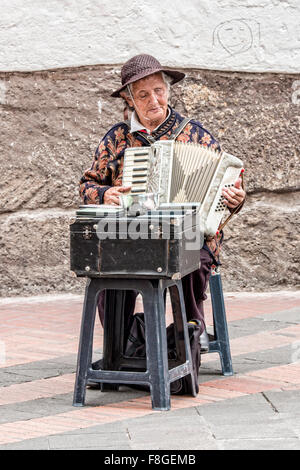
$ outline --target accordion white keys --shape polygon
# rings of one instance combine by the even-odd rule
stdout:
[[[201,227],[205,235],[214,235],[218,229],[226,208],[221,192],[223,187],[233,186],[243,167],[243,162],[238,158],[225,152],[217,152],[198,144],[177,142],[173,140],[160,140],[148,147],[133,147],[125,150],[122,186],[131,186],[131,195],[150,193],[157,194],[160,208],[172,205],[184,205],[184,203],[197,203],[198,208],[201,219]]]

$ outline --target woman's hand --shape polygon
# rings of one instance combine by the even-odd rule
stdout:
[[[224,204],[226,204],[228,208],[233,209],[235,208],[243,202],[246,194],[241,185],[242,185],[242,179],[240,178],[239,177],[232,187],[227,187],[222,189],[222,194],[224,198]]]
[[[120,201],[119,197],[123,194],[130,191],[131,187],[115,186],[116,187],[112,187],[105,191],[103,199],[103,203],[109,205],[117,206],[120,205]]]

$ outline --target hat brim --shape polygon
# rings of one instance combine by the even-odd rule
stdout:
[[[166,69],[164,68],[160,68],[160,69],[148,71],[144,71],[144,72],[137,75],[132,79],[127,81],[124,85],[115,91],[109,96],[114,97],[120,97],[120,92],[124,90],[126,86],[139,80],[146,77],[159,72],[163,72],[167,75],[171,77],[172,79],[171,85],[173,85],[178,82],[185,78],[185,73],[179,71]]]

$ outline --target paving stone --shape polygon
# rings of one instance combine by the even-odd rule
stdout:
[[[189,407],[191,408],[178,409],[174,409],[169,411],[163,412],[159,412],[151,414],[151,421],[155,427],[160,426],[160,424],[164,425],[167,421],[173,424],[173,420],[176,424],[176,422],[190,422],[196,419],[199,419],[199,414],[197,411],[196,407]],[[134,419],[134,424],[135,428],[139,428],[139,427],[143,428],[149,425],[149,415]],[[128,420],[126,425],[130,426],[131,421]],[[172,405],[172,396],[171,398],[171,407]]]
[[[72,355],[73,356],[58,358],[57,360],[45,361],[37,361],[25,364],[21,364],[0,369],[0,386],[8,386],[17,383],[22,383],[27,381],[38,380],[44,378],[55,377],[64,374],[71,373],[75,373],[76,369],[76,356]]]
[[[115,451],[115,450],[122,451],[128,451],[132,450],[130,446],[131,445],[119,445],[111,447],[106,446],[100,447],[102,446],[92,447],[79,447],[74,450],[86,450],[93,451],[91,450],[106,451],[110,451],[108,450]],[[57,450],[54,448],[50,450]],[[58,450],[60,450],[59,448]]]
[[[207,448],[216,449],[218,446],[216,441],[210,430],[206,427],[200,426],[195,423],[188,426],[182,425],[174,422],[174,426],[170,426],[170,423],[164,427],[160,426],[160,428],[147,428],[147,430],[137,429],[134,433],[131,427],[129,428],[130,442],[133,449],[190,449]]]
[[[199,413],[206,419],[217,439],[239,439],[242,441],[249,438],[252,439],[281,438],[300,438],[297,425],[300,421],[298,416],[291,416],[277,413],[271,405],[265,399],[262,394],[256,394],[251,396],[242,397],[235,399],[203,406],[198,408]],[[286,392],[279,392],[285,395]],[[285,399],[288,400],[288,395]],[[265,400],[265,405],[262,401]]]
[[[2,445],[0,445],[0,450],[49,450],[49,445],[48,438],[38,438],[36,439],[30,439],[10,444]]]
[[[223,440],[217,440],[221,450],[300,450],[300,440],[293,438],[279,438],[277,439],[237,439]]]
[[[105,448],[109,447],[113,447],[117,450],[119,446],[124,446],[130,448],[129,443],[129,439],[126,433],[112,433],[108,434],[100,433],[94,434],[77,434],[69,435],[61,434],[48,437],[50,449],[71,449],[97,447]]]
[[[259,316],[259,317],[270,321],[270,320],[280,322],[280,323],[299,324],[300,304],[299,302],[299,306],[291,309],[283,310]]]
[[[160,419],[154,417],[153,419],[149,416],[147,422],[145,418],[128,422],[127,426],[131,444],[133,449],[187,449],[199,449],[197,448],[213,449],[217,449],[217,444],[207,424],[203,418],[197,414],[195,408],[193,415],[186,419],[182,419],[180,415],[184,416],[184,410],[180,410],[175,417],[172,413],[160,417]]]
[[[174,440],[170,435],[169,440],[161,440],[160,443],[153,442],[141,444],[141,443],[132,442],[131,445],[132,450],[172,450],[176,451],[193,450],[219,450],[218,442],[212,439],[186,439]]]
[[[198,411],[201,416],[203,416],[208,423],[215,426],[231,424],[235,426],[239,425],[243,425],[247,426],[248,423],[257,424],[261,424],[273,418],[274,414],[275,414],[271,407],[268,403],[262,404],[260,403],[256,404],[254,399],[259,398],[255,394],[253,403],[243,403],[239,398],[235,399],[238,403],[227,403],[228,400],[221,402],[212,403],[211,405],[205,405],[202,407],[198,407]]]
[[[248,336],[252,334],[256,334],[262,331],[274,331],[279,330],[285,327],[285,322],[281,322],[276,320],[271,319],[267,314],[263,317],[248,318],[241,320],[228,323],[228,330],[230,339],[238,338],[244,336]]]
[[[260,423],[254,422],[253,424],[251,421],[247,423],[235,424],[232,419],[230,424],[215,424],[211,423],[211,428],[213,433],[217,439],[250,439],[267,438],[271,439],[276,438],[298,438],[297,434],[283,421],[275,420],[264,420]]]
[[[53,415],[64,412],[71,411],[72,409],[72,394],[65,394],[61,395],[57,395],[54,397],[37,399],[4,406],[9,410],[16,409],[16,410],[32,414],[32,417],[47,416],[50,414]]]
[[[31,410],[25,411],[21,410],[12,405],[11,407],[1,406],[0,409],[0,424],[8,422],[14,422],[26,420],[31,419],[42,415],[39,413],[33,414]]]
[[[128,431],[127,427],[127,423],[126,419],[121,421],[117,421],[109,423],[101,424],[78,430],[78,429],[71,430],[67,432],[64,433],[64,435],[79,435],[100,434],[109,435],[109,434],[113,435],[116,433],[121,433],[126,434]]]
[[[290,426],[293,430],[293,431],[297,436],[300,441],[300,414],[299,412],[297,413],[293,413],[293,415],[291,416],[286,416],[283,418],[289,427]]]
[[[294,351],[292,345],[272,349],[268,349],[263,351],[253,352],[232,357],[233,368],[235,375],[240,374],[244,374],[251,371],[263,369],[276,366],[277,365],[283,365],[291,362],[292,355]],[[199,384],[209,380],[214,380],[218,375],[222,376],[220,361],[218,353],[212,353],[210,354],[206,354],[202,359],[202,364],[200,370]],[[214,361],[210,359],[215,358]],[[206,357],[208,360],[206,363]]]
[[[111,403],[116,403],[124,401],[133,400],[133,399],[145,396],[149,396],[149,392],[141,391],[134,390],[128,387],[119,387],[121,388],[117,391],[102,392],[99,390],[91,390],[87,389],[86,394],[86,406],[99,406]]]
[[[300,390],[295,391],[291,390],[292,391],[277,392],[268,390],[270,391],[263,392],[274,407],[279,413],[294,413],[300,414],[300,409],[299,405],[300,401]]]
[[[160,425],[159,428],[152,423],[150,418],[150,425],[144,428],[140,427],[130,426],[128,430],[131,440],[135,442],[160,442],[165,440],[167,435],[172,435],[173,440],[182,440],[182,436],[191,436],[195,433],[198,433],[203,436],[205,435],[210,436],[211,434],[206,427],[202,426],[197,422],[188,424],[184,424],[180,423],[180,427],[178,426],[178,422],[170,424],[169,422],[165,424],[165,426]]]
[[[197,406],[197,412],[202,416],[206,416],[206,412],[214,415],[220,411],[222,413],[225,408],[229,410],[230,413],[240,410],[241,413],[248,412],[261,412],[262,409],[268,411],[272,411],[271,408],[261,393],[255,393],[257,394],[246,395],[219,401],[213,402],[215,403],[204,404],[200,406]],[[208,391],[209,393],[209,387],[207,387]]]
[[[9,386],[15,384],[29,382],[33,379],[27,375],[25,375],[17,373],[8,372],[4,370],[0,370],[0,386],[3,387]]]
[[[73,392],[68,394],[58,395],[48,398],[44,398],[0,406],[0,423],[23,420],[24,419],[35,418],[69,412],[75,409],[72,405],[73,401]],[[99,391],[90,391],[91,396],[96,393],[98,397],[94,397],[94,400],[98,406],[99,402],[105,405],[112,403],[116,403],[139,397],[138,392],[128,396],[128,394],[106,393],[102,393]],[[89,401],[89,406],[96,406],[93,402],[93,397]],[[99,398],[99,393],[102,396]]]

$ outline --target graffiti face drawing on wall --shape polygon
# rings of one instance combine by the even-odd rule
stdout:
[[[252,47],[253,43],[253,38],[254,32],[251,26],[251,22],[247,22],[247,20],[237,19],[233,19],[235,20],[226,21],[219,24],[214,31],[214,37],[213,41],[215,45],[218,44],[224,49],[231,55],[239,54],[244,52],[248,50]]]

